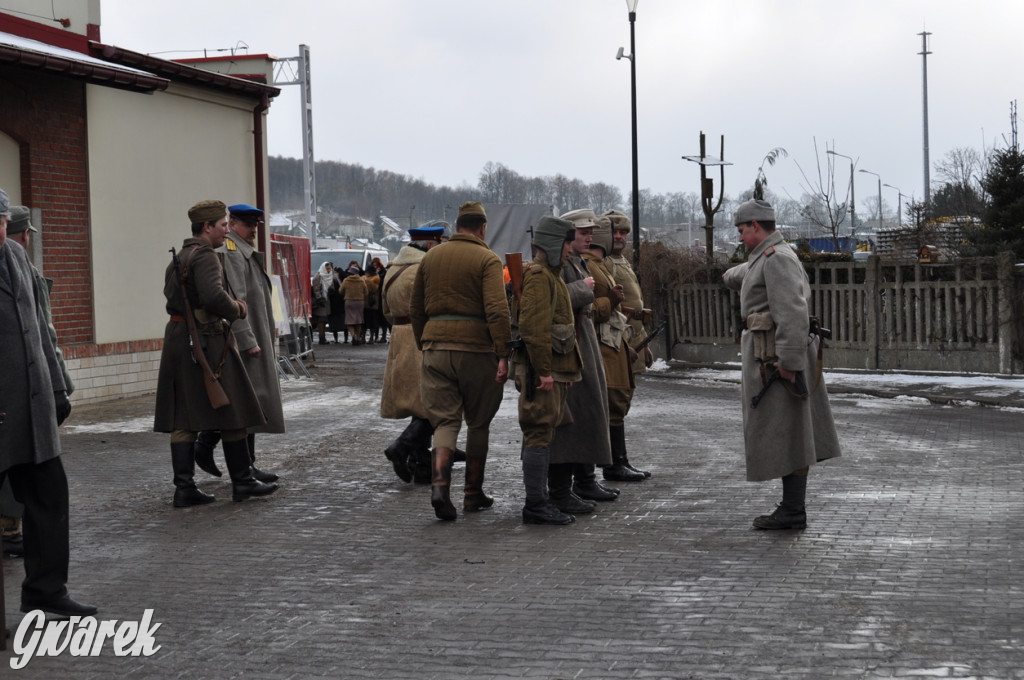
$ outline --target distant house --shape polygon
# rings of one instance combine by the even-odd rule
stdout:
[[[39,246],[33,260],[54,283],[52,297],[55,326],[77,388],[72,400],[79,403],[122,397],[155,390],[158,359],[167,318],[162,291],[169,251],[190,234],[186,210],[198,200],[211,198],[260,205],[266,193],[265,113],[279,90],[253,78],[222,74],[118,48],[100,41],[100,0],[61,2],[62,23],[51,22],[51,0],[18,0],[18,11],[0,9],[0,79],[5,85],[0,112],[0,184],[17,203],[33,208]],[[263,72],[273,59],[260,54],[254,70]]]

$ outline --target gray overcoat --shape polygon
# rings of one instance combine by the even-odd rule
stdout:
[[[573,254],[562,264],[561,275],[567,286],[578,330],[578,343],[582,360],[582,380],[573,384],[567,392],[566,411],[572,416],[572,422],[556,428],[550,447],[550,464],[575,463],[610,465],[612,461],[609,428],[609,418],[606,376],[599,343],[591,316],[594,294],[584,281],[589,275],[585,264],[578,255]]]
[[[778,232],[773,232],[750,253],[747,262],[727,271],[722,279],[729,288],[740,292],[741,315],[744,320],[752,313],[769,311],[774,322],[774,334],[779,365],[791,371],[802,371],[811,394],[805,398],[795,397],[779,379],[768,391],[755,409],[751,408],[750,399],[762,389],[761,366],[754,356],[754,339],[751,331],[744,330],[742,336],[742,406],[747,481],[764,481],[782,477],[809,465],[840,455],[840,448],[823,377],[819,383],[817,354],[820,338],[808,334],[808,304],[810,288],[805,271],[795,253]]]
[[[0,395],[0,413],[5,414],[0,429],[0,473],[18,464],[38,464],[59,456],[61,452],[56,415],[54,393],[66,389],[54,346],[50,339],[47,322],[42,308],[37,302],[36,280],[25,250],[8,239],[0,247],[0,254],[11,280],[9,284],[0,277],[0,374],[4,382]]]
[[[224,265],[230,291],[235,298],[243,300],[247,306],[247,318],[234,320],[231,325],[238,351],[267,419],[266,425],[251,428],[249,432],[281,433],[285,432],[281,390],[277,365],[277,345],[272,303],[272,285],[264,269],[264,256],[234,232],[230,232],[218,252],[224,252]],[[262,350],[258,357],[249,357],[246,351],[257,346]]]

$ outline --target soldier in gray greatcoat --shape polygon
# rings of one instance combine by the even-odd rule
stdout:
[[[231,292],[248,306],[246,317],[237,319],[231,324],[234,340],[267,419],[266,424],[249,429],[247,437],[252,476],[262,482],[276,482],[279,475],[256,468],[255,433],[285,433],[285,428],[276,349],[277,345],[272,303],[272,285],[265,269],[264,255],[255,249],[258,227],[264,223],[264,211],[244,203],[229,206],[229,232],[217,252],[223,253],[225,270]],[[220,438],[219,433],[205,430],[198,435],[195,448],[197,466],[215,476],[222,476],[213,459],[213,450]]]
[[[199,202],[188,211],[192,234],[182,245],[177,265],[172,262],[166,269],[164,291],[169,319],[165,330],[159,370],[155,410],[154,431],[171,433],[171,452],[175,491],[173,502],[175,508],[211,503],[214,497],[199,490],[194,483],[195,452],[194,445],[199,432],[212,429],[221,432],[225,458],[232,481],[233,500],[239,501],[272,493],[279,487],[274,483],[263,483],[252,476],[246,429],[266,425],[263,410],[232,340],[230,323],[247,315],[247,304],[229,294],[221,256],[213,250],[223,244],[227,235],[227,207],[222,201]],[[205,369],[199,365],[193,347],[204,356],[231,403],[215,407],[207,391],[204,377]],[[191,339],[187,315],[190,308],[199,339]]]
[[[579,209],[562,215],[561,219],[572,222],[575,236],[568,256],[561,266],[560,274],[569,291],[577,330],[579,349],[583,360],[582,379],[568,391],[566,404],[567,422],[559,426],[550,445],[549,493],[552,503],[562,511],[572,514],[585,514],[593,511],[595,501],[614,501],[619,490],[605,487],[596,480],[595,466],[612,464],[606,379],[595,324],[605,320],[598,315],[604,313],[594,305],[593,280],[581,255],[589,250],[595,225],[593,210]]]
[[[67,587],[69,560],[69,498],[67,478],[60,459],[61,451],[58,427],[72,412],[55,347],[50,338],[47,320],[39,301],[40,293],[26,250],[6,237],[9,214],[9,196],[0,188],[0,373],[4,380],[4,389],[0,391],[0,476],[10,479],[15,499],[24,505],[24,563],[26,575],[21,588],[21,610],[26,613],[37,609],[59,616],[90,616],[97,613],[96,607],[79,603],[69,597]]]
[[[783,501],[773,513],[755,518],[754,527],[761,529],[802,529],[806,527],[805,495],[809,465],[841,455],[820,363],[820,336],[811,332],[808,314],[810,289],[805,270],[796,255],[775,228],[775,210],[763,200],[750,200],[740,206],[734,217],[740,238],[749,253],[747,262],[725,272],[724,285],[740,292],[741,315],[746,324],[742,336],[742,401],[747,480],[762,481],[782,477]],[[779,377],[754,408],[750,404],[776,369]]]

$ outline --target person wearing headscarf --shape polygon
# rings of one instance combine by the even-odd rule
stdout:
[[[351,340],[352,345],[359,345],[364,344],[363,331],[365,302],[368,292],[368,287],[362,276],[358,265],[353,262],[348,269],[348,275],[341,282],[340,294],[345,299],[345,321]]]

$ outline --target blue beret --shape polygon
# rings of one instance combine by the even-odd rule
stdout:
[[[410,228],[408,231],[410,239],[415,241],[422,240],[439,240],[444,236],[445,232],[444,227],[440,226],[425,226],[427,227]]]
[[[247,204],[236,204],[228,207],[228,212],[233,216],[248,220],[256,220],[262,218],[264,215],[264,211],[260,209]]]

